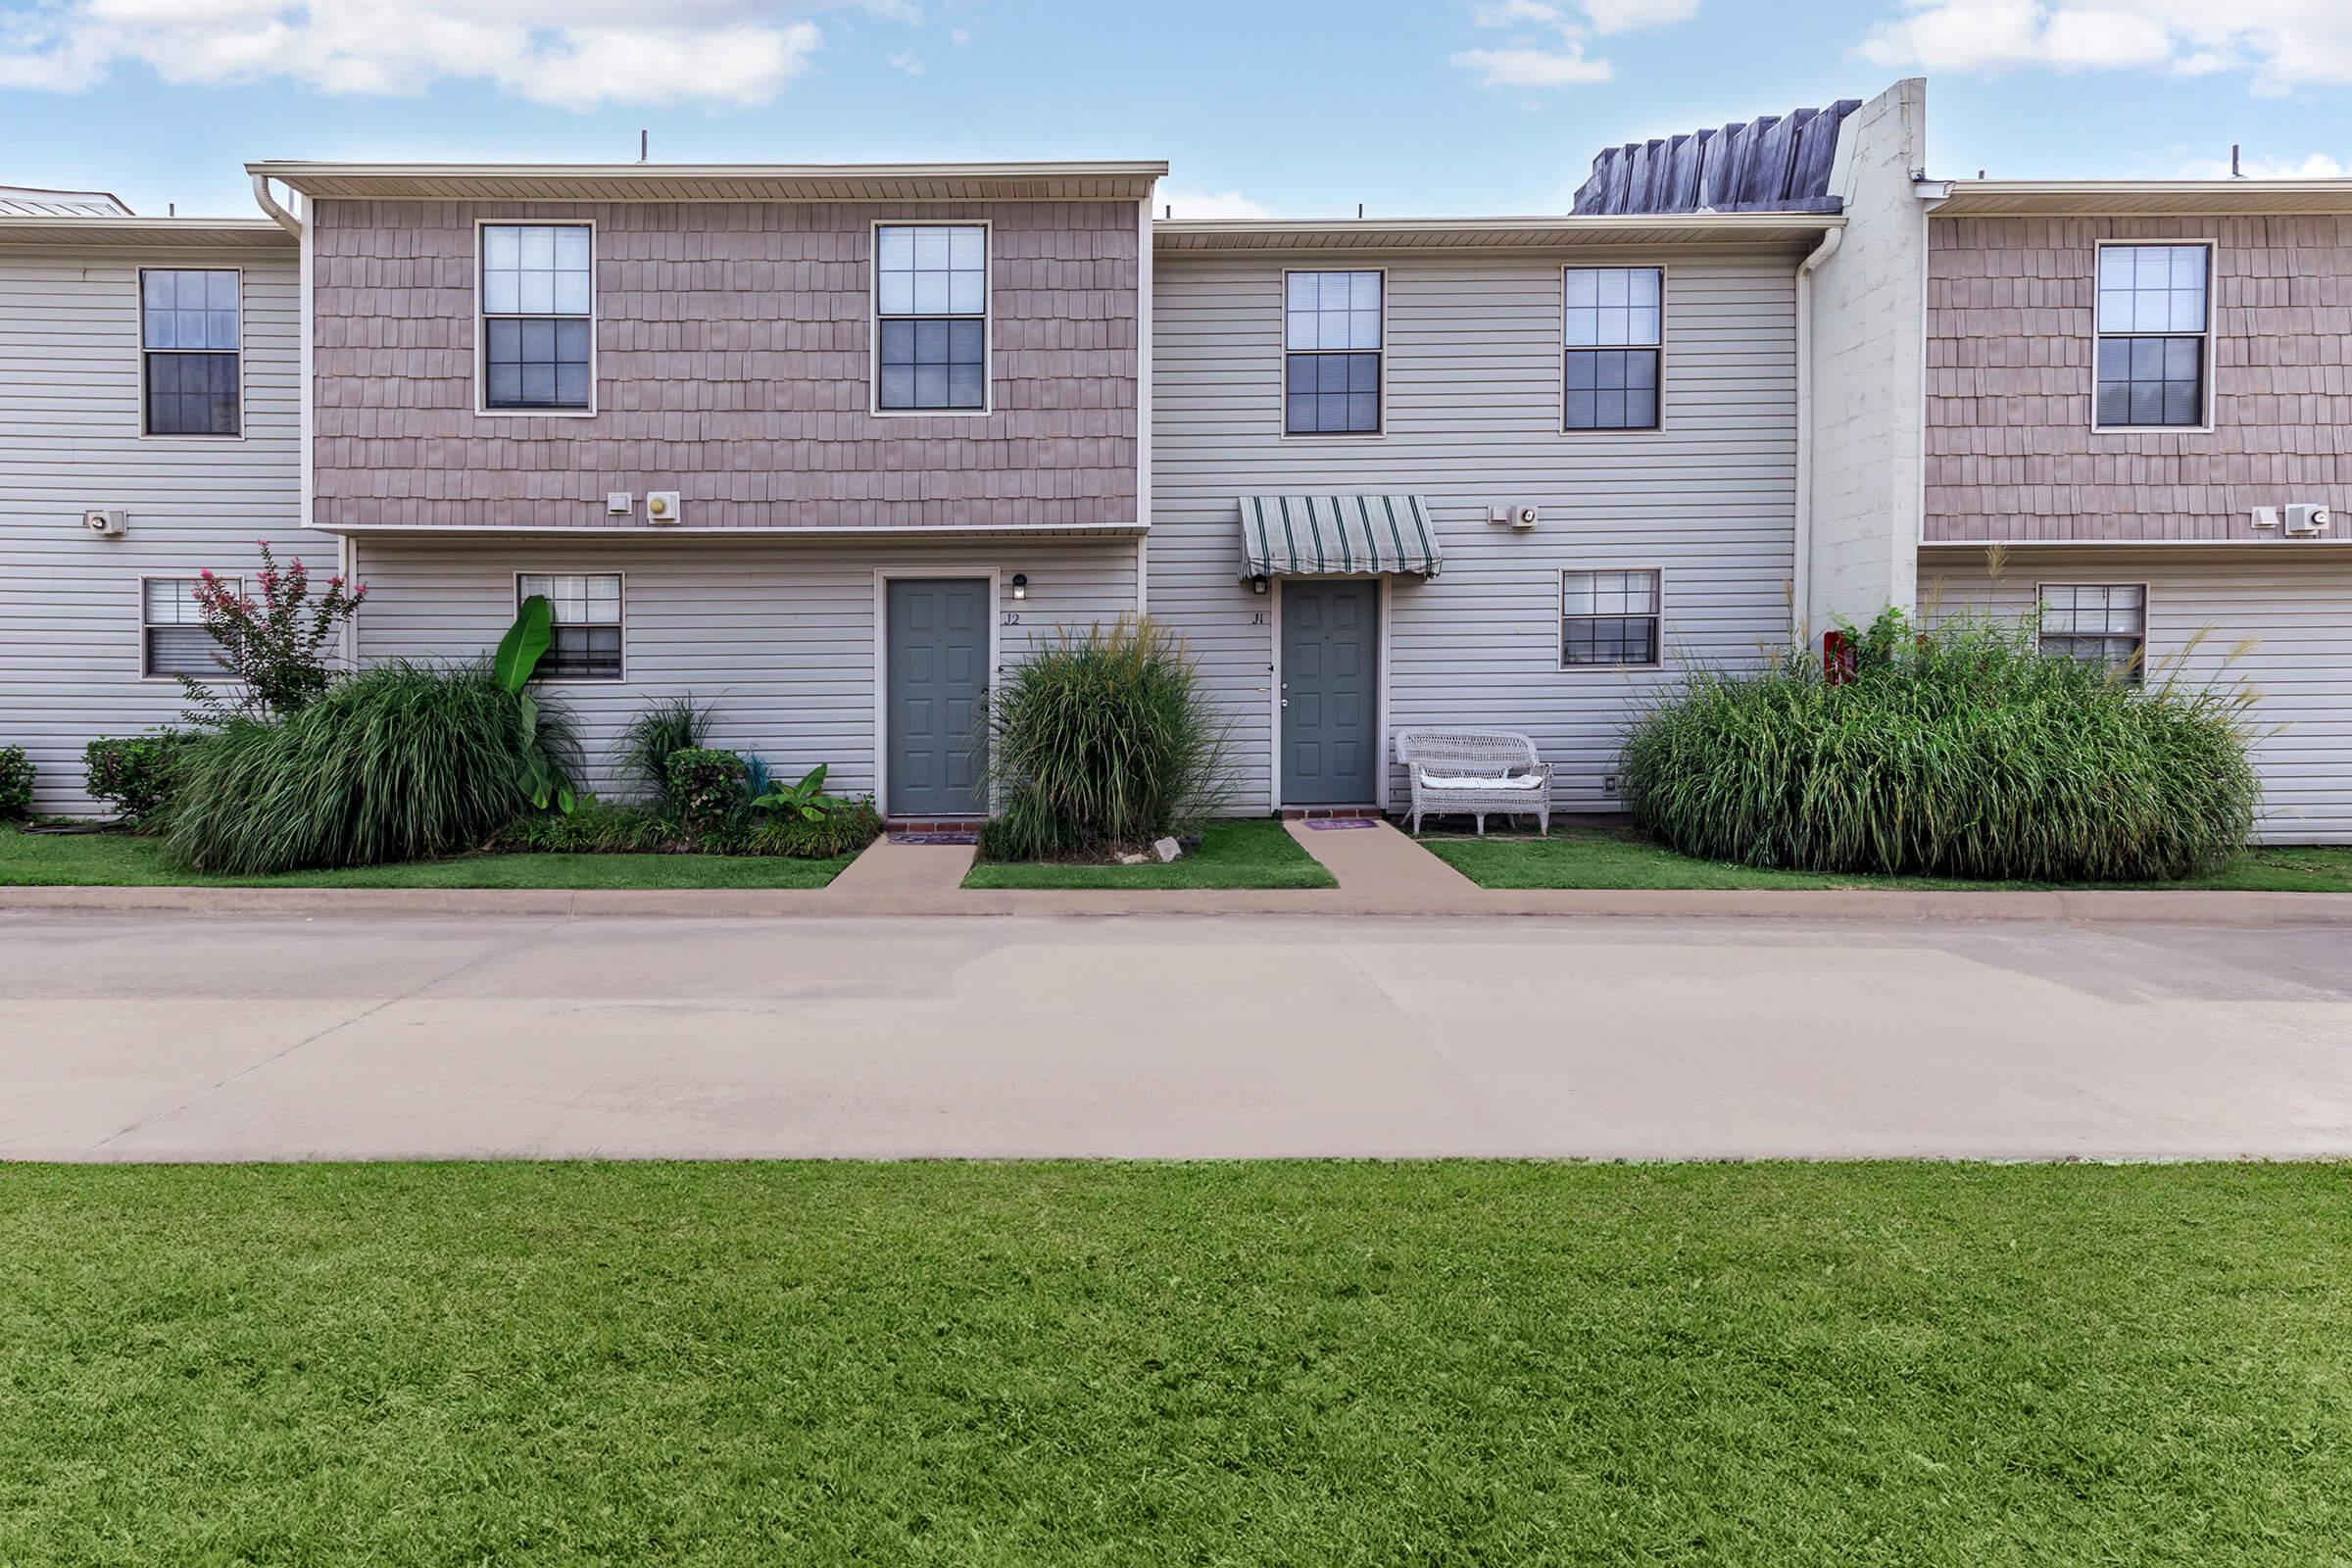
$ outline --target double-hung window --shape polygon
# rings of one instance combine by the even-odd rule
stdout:
[[[1285,432],[1292,435],[1379,433],[1382,428],[1383,272],[1369,271],[1292,271],[1286,278]]]
[[[978,224],[933,225],[877,225],[875,294],[877,338],[875,407],[878,412],[984,413],[987,408],[988,228]]]
[[[552,610],[551,643],[539,671],[549,679],[618,680],[623,677],[622,575],[617,573],[561,574],[522,573],[516,579],[516,607],[534,595],[546,598]]]
[[[1564,666],[1648,666],[1660,663],[1661,626],[1661,572],[1655,568],[1612,570],[1566,570],[1562,582],[1562,662]]]
[[[1569,430],[1653,430],[1659,428],[1659,388],[1662,336],[1662,270],[1657,268],[1569,268],[1564,274],[1564,427]]]
[[[142,581],[142,674],[148,677],[224,678],[226,672],[216,642],[205,623],[196,600],[197,577],[148,577]],[[241,595],[241,578],[223,577],[215,580],[231,595]]]
[[[2119,244],[2100,246],[2097,257],[2097,330],[2094,425],[2102,429],[2195,427],[2205,424],[2210,368],[2209,247],[2205,245]]]
[[[588,224],[484,224],[481,228],[481,275],[483,408],[489,411],[592,412],[594,390],[592,348],[594,332],[593,231]]]
[[[2039,593],[2039,645],[2044,654],[2108,666],[2132,681],[2139,680],[2144,660],[2146,628],[2146,587],[2138,584],[2042,584]]]
[[[142,369],[144,388],[143,430],[149,436],[238,436],[241,432],[241,343],[240,273],[234,270],[143,269],[140,273]]]

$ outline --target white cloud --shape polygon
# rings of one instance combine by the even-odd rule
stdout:
[[[950,40],[953,45],[959,48],[966,46],[972,41],[972,33],[967,29],[959,27],[951,30]]]
[[[662,8],[622,0],[66,0],[62,5],[0,20],[0,86],[74,92],[95,87],[123,66],[145,66],[170,82],[204,85],[278,80],[332,93],[412,94],[446,80],[485,82],[520,97],[564,107],[683,98],[751,104],[770,100],[804,71],[824,40],[813,21],[784,19],[760,0],[675,0]]]
[[[1552,89],[1608,80],[1615,74],[1609,61],[1587,54],[1587,38],[1686,21],[1697,11],[1700,0],[1574,0],[1570,5],[1551,0],[1477,0],[1471,7],[1471,20],[1478,28],[1513,30],[1516,34],[1497,47],[1463,49],[1450,57],[1453,67],[1475,74],[1489,88]]]
[[[887,57],[887,62],[891,67],[907,74],[920,76],[925,69],[924,62],[911,50],[895,52]]]
[[[2299,163],[2277,162],[2256,157],[2241,160],[2240,173],[2251,179],[2331,179],[2352,177],[2352,168],[2325,153],[2313,153]],[[2229,177],[2231,172],[2228,159],[2198,159],[2185,164],[2180,172],[2182,177],[2204,179]]]
[[[1485,86],[1497,87],[1551,88],[1608,80],[1614,73],[1608,61],[1587,58],[1581,43],[1572,41],[1557,49],[1532,47],[1465,50],[1451,56],[1453,66],[1476,73]]]
[[[1198,220],[1264,220],[1274,216],[1265,207],[1236,191],[1215,192],[1193,192],[1165,186],[1158,194],[1163,212],[1172,211],[1175,218]]]
[[[2303,84],[2352,84],[2352,6],[2334,0],[2138,0],[2128,10],[2116,5],[2067,4],[2059,0],[1909,0],[1903,15],[1875,26],[1857,48],[1862,58],[1889,67],[1964,71],[2044,68],[2064,71],[2160,69],[2187,75],[2238,70],[2250,74],[2258,89],[2271,93]]]

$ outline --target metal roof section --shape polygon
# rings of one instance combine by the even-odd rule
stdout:
[[[296,238],[267,219],[161,218],[126,215],[97,216],[75,215],[26,216],[0,213],[0,249],[31,248],[80,251],[162,250],[233,252],[295,247]]]
[[[1594,158],[1590,175],[1574,196],[1575,214],[1768,213],[1840,213],[1843,202],[1827,191],[1840,126],[1863,101],[1846,98],[1820,110],[1809,108],[1682,135],[1608,148]]]
[[[2323,179],[2226,178],[2201,180],[1961,180],[1942,182],[1945,193],[1932,210],[1936,217],[2094,217],[2241,215],[2352,215],[2352,178]]]
[[[68,191],[31,187],[0,186],[0,217],[11,218],[20,217],[90,216],[131,217],[131,209],[111,193]]]
[[[1152,224],[1157,253],[1348,252],[1436,250],[1552,251],[1565,247],[1626,245],[1810,245],[1827,229],[1843,226],[1843,217],[1834,214],[1687,214],[1662,216],[1570,216],[1278,220],[1161,220]]]
[[[333,199],[539,200],[702,202],[1054,200],[1138,200],[1148,195],[1169,166],[1163,161],[867,165],[511,165],[379,164],[265,161],[246,164],[248,173],[280,182],[306,196]]]

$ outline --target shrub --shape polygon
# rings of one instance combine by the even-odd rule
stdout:
[[[1098,625],[1083,638],[1067,637],[1035,653],[1001,683],[989,713],[987,771],[1001,811],[982,828],[981,851],[988,858],[1028,858],[1098,854],[1158,838],[1212,811],[1225,784],[1224,730],[1179,639],[1147,619],[1126,617],[1106,631]]]
[[[390,661],[333,685],[321,700],[274,724],[239,719],[186,747],[178,772],[181,794],[170,824],[169,853],[189,868],[234,874],[395,862],[442,856],[478,846],[533,805],[536,779],[547,773],[565,794],[579,757],[566,714],[538,706],[507,685],[487,659],[446,667]]]
[[[197,723],[220,724],[232,717],[283,717],[299,710],[324,694],[332,678],[324,651],[367,597],[365,586],[346,586],[341,575],[328,578],[325,592],[314,602],[307,568],[298,557],[281,569],[266,540],[259,545],[263,564],[252,578],[261,596],[231,590],[209,569],[200,573],[194,597],[204,624],[218,646],[220,662],[243,686],[241,701],[231,706],[208,685],[183,675],[180,682],[190,701],[189,719]]]
[[[29,814],[36,769],[22,747],[0,748],[0,820],[16,820]]]
[[[530,811],[516,817],[498,833],[494,843],[496,849],[509,852],[586,854],[673,852],[683,847],[675,826],[638,805],[603,802],[589,796],[576,802],[572,813]]]
[[[1631,730],[1622,758],[1627,802],[1638,824],[1680,852],[1757,866],[2034,881],[2163,881],[2210,870],[2244,844],[2259,795],[2238,716],[2251,695],[2154,680],[2144,689],[2100,666],[2044,657],[2025,624],[1962,618],[1920,639],[1894,618],[1860,636],[1852,676],[1836,685],[1802,653],[1757,673],[1700,672]]]
[[[671,755],[666,761],[667,794],[682,832],[694,839],[722,830],[741,815],[747,804],[744,791],[745,760],[733,752],[685,748]]]
[[[669,797],[668,760],[677,752],[703,749],[713,717],[709,708],[697,705],[691,693],[655,704],[640,713],[622,731],[619,743],[620,771],[640,789],[643,797],[674,814],[676,807]]]
[[[863,849],[882,833],[883,824],[872,800],[841,803],[816,817],[781,816],[750,825],[725,828],[702,842],[699,847],[712,853],[819,858],[852,854]]]
[[[95,739],[85,747],[85,789],[93,798],[113,804],[123,818],[137,824],[159,818],[174,799],[182,754],[194,737],[187,732],[166,728],[137,736]]]

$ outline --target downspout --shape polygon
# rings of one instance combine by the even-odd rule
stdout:
[[[259,173],[252,175],[252,188],[257,204],[267,216],[299,239],[304,234],[304,225],[300,218],[279,203],[271,193],[268,176]]]
[[[1843,228],[1828,227],[1817,247],[1797,266],[1795,294],[1795,483],[1792,592],[1792,640],[1809,644],[1811,556],[1813,533],[1813,425],[1814,385],[1812,331],[1812,287],[1814,270],[1839,250]]]

